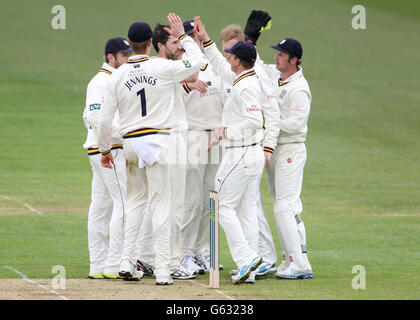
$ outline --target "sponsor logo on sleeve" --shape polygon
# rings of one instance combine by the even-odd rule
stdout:
[[[90,104],[89,106],[89,110],[91,111],[96,110],[100,110],[101,106],[102,105],[97,103],[95,104]]]
[[[191,68],[191,65],[189,61],[187,60],[182,60],[186,68]]]

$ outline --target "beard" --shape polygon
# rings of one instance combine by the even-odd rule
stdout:
[[[180,57],[182,53],[182,51],[176,50],[175,52],[171,51],[168,49],[166,49],[165,53],[168,59],[171,60],[179,60]]]

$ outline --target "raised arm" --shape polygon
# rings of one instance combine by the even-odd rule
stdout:
[[[228,83],[232,85],[236,77],[235,73],[231,69],[231,67],[229,63],[223,55],[217,48],[216,44],[211,40],[205,28],[200,19],[199,18],[195,27],[197,31],[195,31],[199,39],[203,42],[204,52],[211,65],[215,68],[216,72]]]
[[[192,38],[185,34],[184,26],[180,17],[172,13],[167,16],[170,28],[164,28],[168,33],[178,38],[181,45],[185,51],[186,58],[182,60],[171,61],[171,76],[174,81],[179,82],[183,81],[189,77],[193,75],[203,66],[205,62],[201,50]]]

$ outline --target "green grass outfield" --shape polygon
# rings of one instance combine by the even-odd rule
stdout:
[[[302,196],[304,210],[302,215],[307,229],[309,257],[315,274],[314,279],[305,281],[281,281],[272,277],[252,285],[230,285],[228,271],[234,267],[224,237],[221,242],[221,260],[225,268],[221,275],[223,292],[240,299],[419,299],[420,270],[420,89],[420,34],[420,3],[404,0],[398,2],[325,0],[321,1],[259,1],[257,8],[251,0],[235,1],[178,1],[171,6],[165,1],[59,1],[66,9],[66,30],[51,29],[52,7],[57,1],[19,1],[3,3],[0,13],[0,131],[1,143],[0,178],[0,278],[20,277],[3,266],[10,266],[33,278],[52,278],[51,269],[54,265],[65,265],[67,278],[85,278],[89,270],[87,242],[87,212],[89,204],[91,171],[86,153],[82,147],[86,134],[82,119],[86,86],[101,64],[104,45],[108,38],[119,35],[126,36],[129,25],[134,21],[165,22],[166,14],[173,11],[187,19],[200,15],[210,34],[220,46],[219,30],[231,22],[244,26],[251,8],[268,10],[273,18],[272,29],[263,34],[258,42],[260,55],[267,62],[273,61],[274,51],[268,47],[288,36],[299,39],[303,45],[304,73],[310,84],[313,97],[307,145],[308,160],[305,172]],[[367,30],[353,30],[351,7],[356,4],[364,4],[367,11]],[[366,269],[366,289],[352,289],[352,267],[360,264]],[[263,179],[262,188],[264,202],[279,252],[279,248],[272,217],[272,202]],[[40,216],[7,196],[20,199],[41,212]]]

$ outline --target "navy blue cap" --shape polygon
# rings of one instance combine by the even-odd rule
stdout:
[[[130,27],[128,33],[128,39],[133,42],[143,42],[149,40],[153,35],[150,25],[144,22],[134,22]]]
[[[126,53],[130,53],[133,51],[132,50],[127,40],[121,37],[116,37],[108,40],[105,46],[105,55],[109,54],[110,53],[122,52]]]
[[[237,42],[232,48],[224,50],[225,52],[234,54],[239,58],[249,63],[254,63],[256,60],[257,55],[255,47],[251,44],[247,42]]]
[[[183,23],[183,24],[185,32],[187,35],[191,35],[194,31],[194,20],[190,20]]]
[[[300,42],[295,39],[291,38],[286,38],[274,46],[269,46],[272,48],[276,50],[288,53],[295,55],[299,59],[301,59],[303,52]]]

